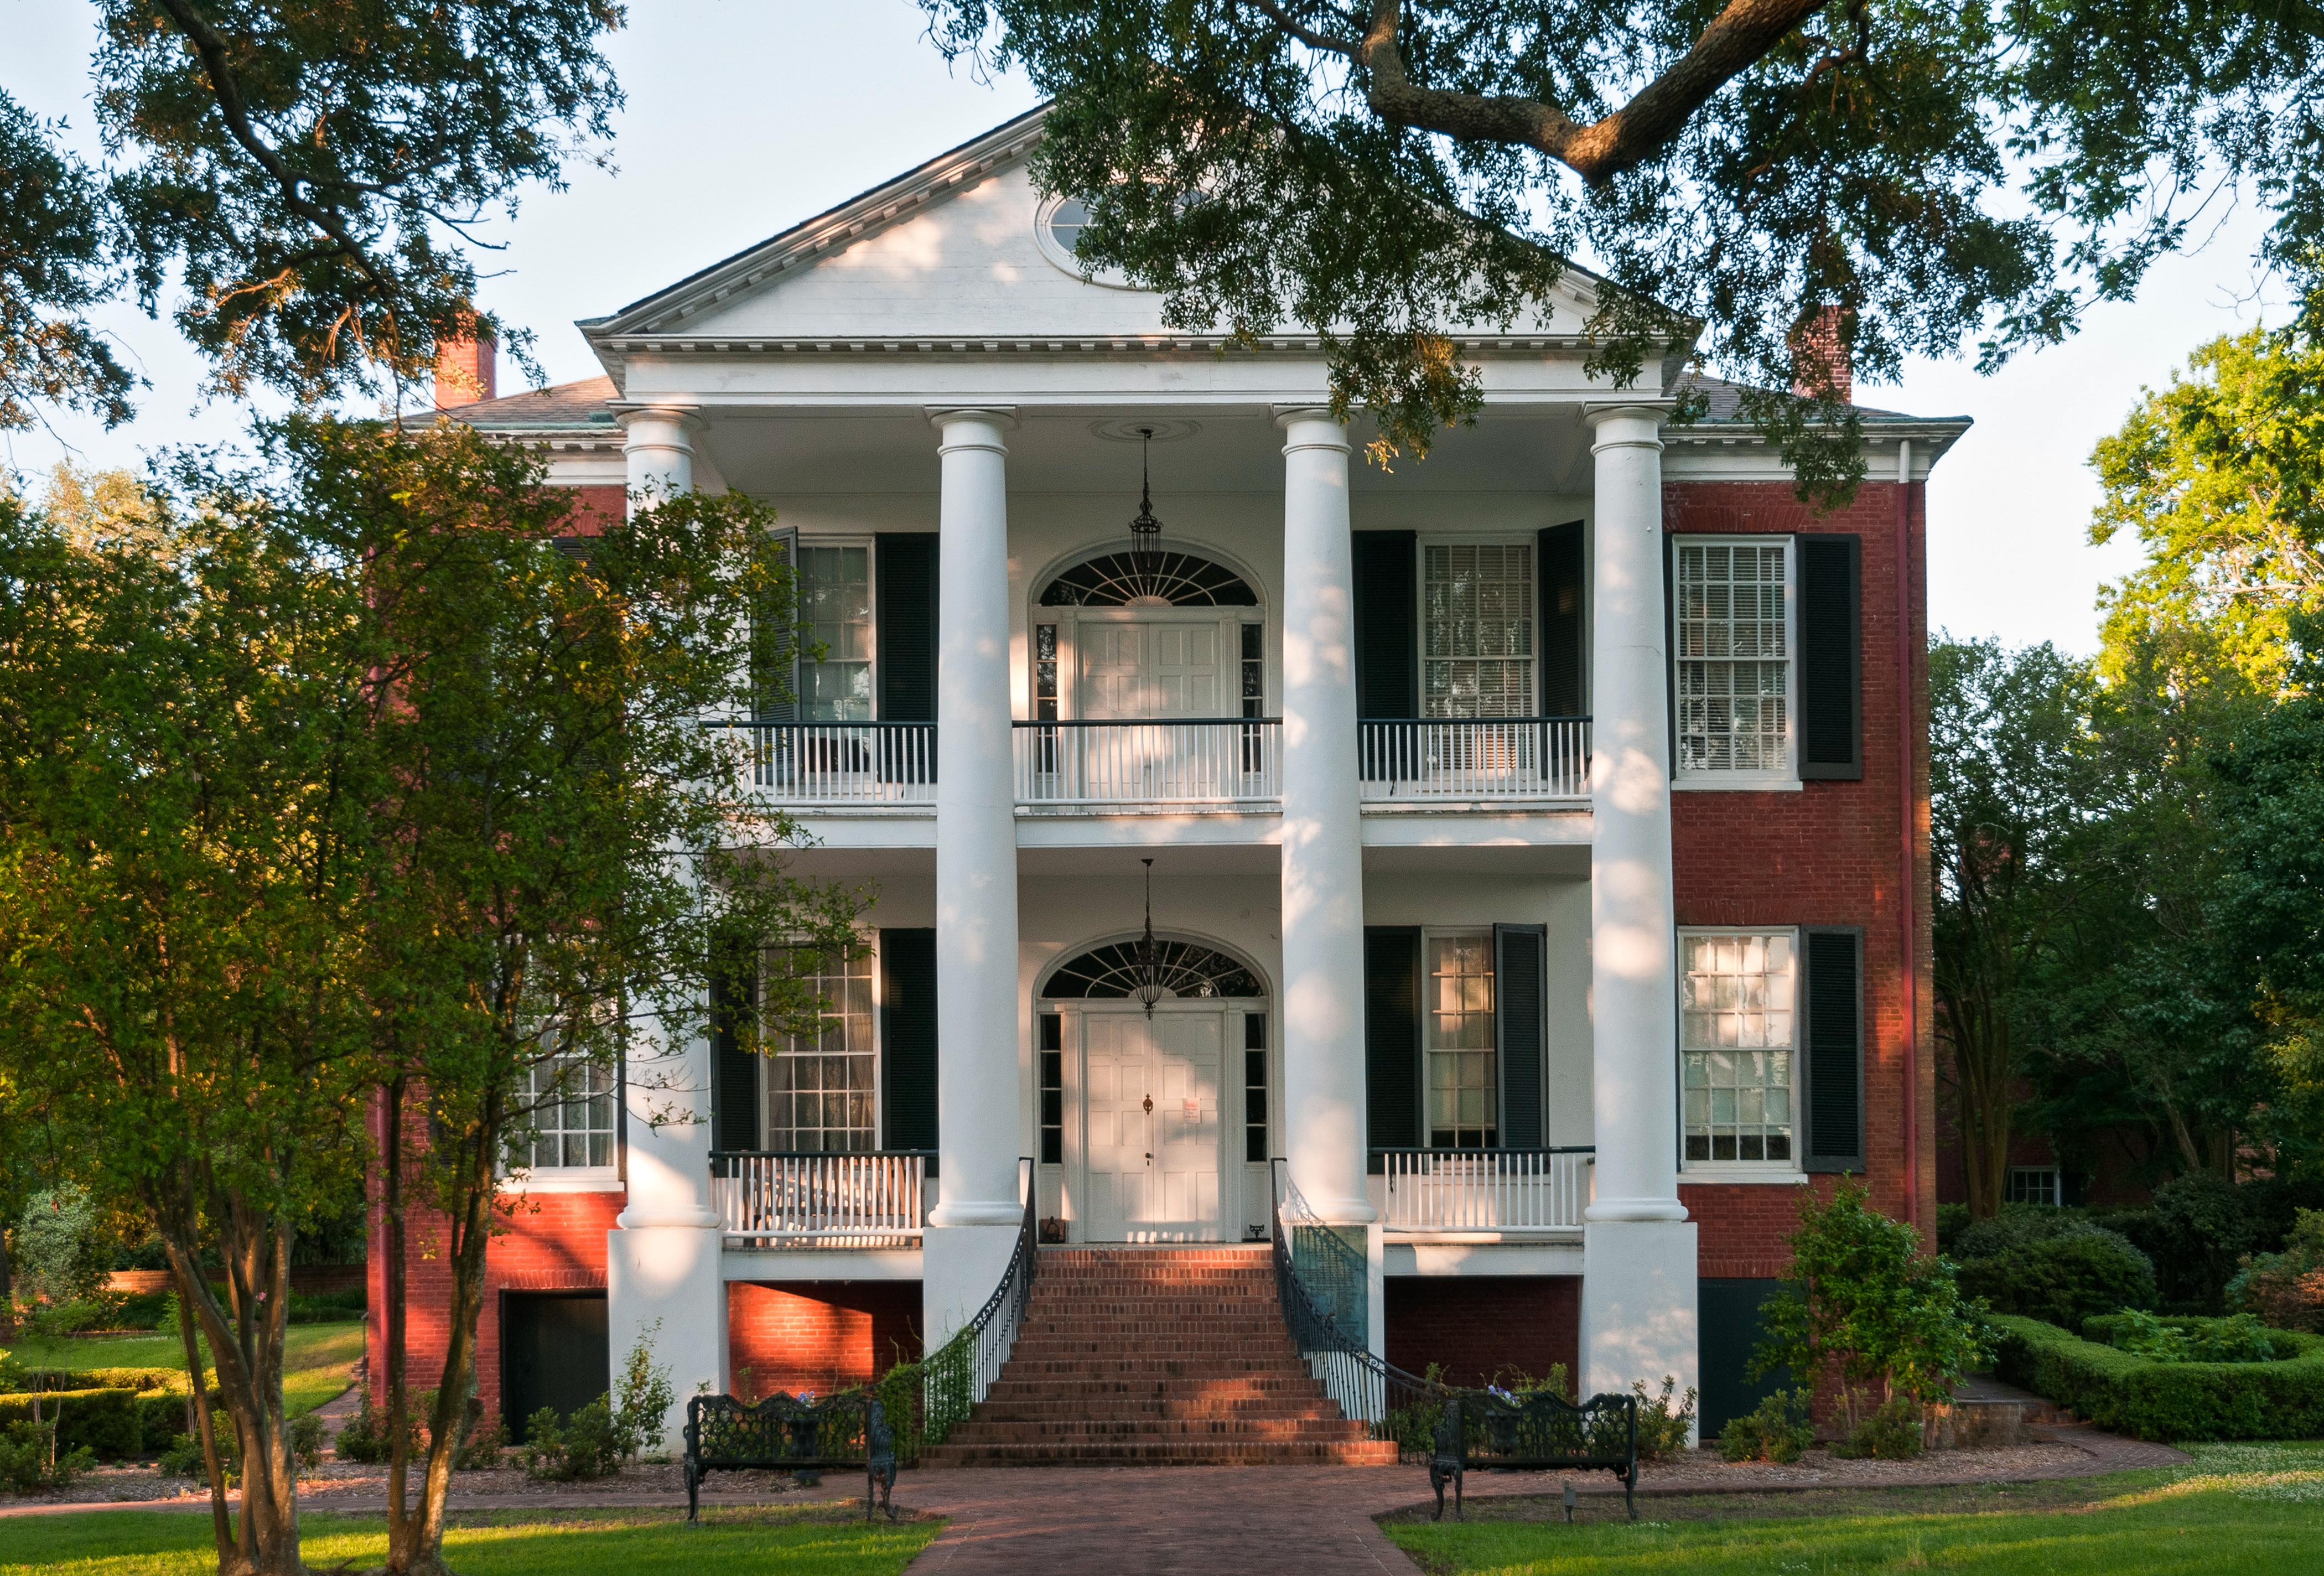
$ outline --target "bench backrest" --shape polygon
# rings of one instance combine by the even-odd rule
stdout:
[[[853,1464],[893,1457],[893,1438],[880,1401],[857,1391],[811,1402],[779,1392],[757,1403],[746,1403],[730,1396],[698,1396],[689,1398],[685,1436],[687,1455],[698,1462],[720,1465],[822,1466]]]
[[[1636,1396],[1604,1393],[1577,1405],[1545,1390],[1507,1396],[1486,1392],[1465,1392],[1448,1399],[1437,1453],[1448,1453],[1457,1439],[1461,1459],[1472,1465],[1609,1467],[1623,1466],[1636,1459]]]

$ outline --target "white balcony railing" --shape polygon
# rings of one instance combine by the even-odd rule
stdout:
[[[1279,721],[1275,718],[1154,721],[1073,721],[1018,723],[1013,729],[1018,802],[1035,806],[1223,805],[1273,802],[1279,797]]]
[[[1387,1204],[1383,1229],[1391,1231],[1524,1231],[1579,1230],[1591,1192],[1593,1149],[1582,1148],[1469,1150],[1377,1149],[1371,1152],[1385,1172]]]
[[[916,1246],[920,1242],[927,1203],[925,1150],[858,1153],[715,1152],[712,1157],[712,1205],[728,1239],[761,1247],[868,1248]]]
[[[1450,801],[1582,799],[1588,797],[1591,722],[1587,717],[1444,719],[1363,722],[1360,738],[1360,797],[1367,801]]]
[[[746,780],[755,788],[781,802],[828,806],[869,805],[933,805],[936,794],[936,728],[933,723],[802,723],[750,724],[744,729]]]

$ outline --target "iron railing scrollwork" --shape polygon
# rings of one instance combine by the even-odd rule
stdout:
[[[923,1363],[923,1415],[920,1442],[927,1447],[941,1443],[985,1396],[1007,1359],[1024,1322],[1039,1259],[1036,1221],[1037,1199],[1032,1159],[1019,1157],[1020,1184],[1025,1200],[1022,1221],[1012,1255],[997,1287],[978,1313]]]

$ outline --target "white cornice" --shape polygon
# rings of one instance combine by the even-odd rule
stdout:
[[[1269,335],[1245,340],[1231,335],[1169,335],[1059,336],[1053,334],[961,336],[942,336],[798,337],[694,336],[674,334],[605,334],[591,336],[602,355],[687,356],[801,355],[875,355],[917,356],[1179,355],[1210,356],[1224,349],[1314,356],[1324,350],[1321,337],[1310,335]],[[1454,342],[1463,356],[1533,355],[1562,352],[1586,353],[1599,347],[1599,340],[1582,335],[1487,335]]]

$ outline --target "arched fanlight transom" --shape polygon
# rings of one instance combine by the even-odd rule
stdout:
[[[1169,995],[1176,999],[1260,999],[1266,995],[1264,988],[1250,968],[1215,949],[1190,942],[1157,938],[1153,972]],[[1140,979],[1139,941],[1130,940],[1095,947],[1065,962],[1052,975],[1042,995],[1048,1000],[1135,1000]]]
[[[1257,606],[1259,600],[1250,585],[1233,571],[1214,561],[1191,553],[1167,549],[1111,552],[1093,557],[1058,574],[1041,593],[1040,605],[1107,607],[1166,604],[1185,607]]]

